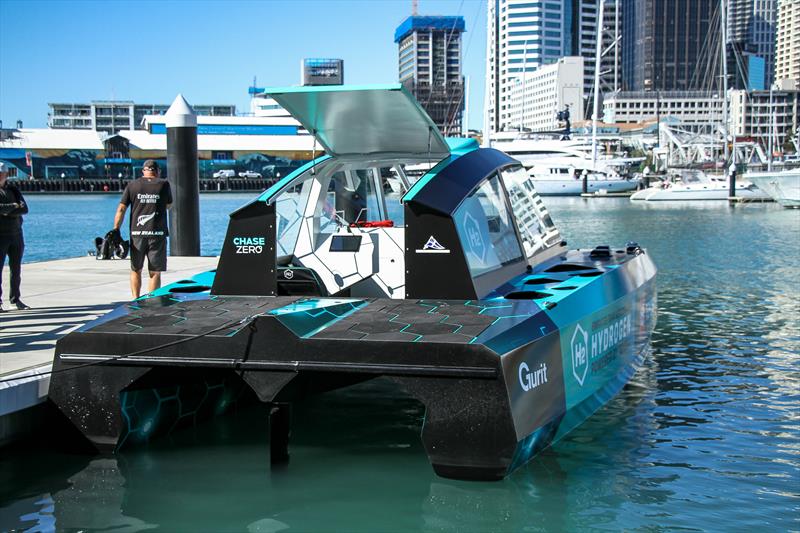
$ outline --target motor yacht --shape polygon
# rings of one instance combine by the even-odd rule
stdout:
[[[744,175],[745,179],[751,182],[762,191],[771,197],[782,206],[787,207],[800,208],[800,168],[794,168],[775,171],[757,172],[749,172]]]

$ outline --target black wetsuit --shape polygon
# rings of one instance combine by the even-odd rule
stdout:
[[[7,181],[0,189],[0,303],[2,299],[2,271],[8,255],[11,272],[10,281],[10,303],[16,303],[20,298],[21,266],[24,249],[24,240],[22,228],[23,220],[23,215],[28,213],[28,208],[22,194],[16,186]]]

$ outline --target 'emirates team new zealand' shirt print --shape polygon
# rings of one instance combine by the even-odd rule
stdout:
[[[122,196],[121,203],[131,206],[130,227],[130,235],[138,237],[163,237],[168,235],[167,212],[166,206],[172,203],[171,189],[167,180],[161,179],[150,179],[140,178],[128,184]]]

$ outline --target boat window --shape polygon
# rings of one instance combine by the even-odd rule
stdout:
[[[293,254],[304,212],[312,185],[312,180],[308,180],[280,194],[275,203],[276,207],[277,233],[277,256],[288,256]]]
[[[404,225],[404,208],[400,201],[403,196],[407,191],[404,181],[400,177],[393,168],[385,167],[380,170],[382,179],[386,212],[386,218],[392,221],[395,227]]]
[[[454,217],[460,240],[466,256],[470,272],[473,277],[498,269],[503,266],[523,259],[522,252],[514,226],[511,212],[505,197],[505,192],[496,174],[487,180],[462,202],[456,211]]]
[[[526,257],[531,257],[537,253],[559,242],[561,237],[541,199],[538,195],[525,169],[520,166],[507,168],[501,171],[503,182],[508,192],[512,210],[516,219],[525,251]]]
[[[363,225],[367,223],[391,220],[396,227],[403,224],[403,210],[399,200],[403,193],[384,193],[385,188],[382,169],[374,168],[339,171],[321,180],[321,186],[327,193],[320,195],[314,213],[317,241],[324,240],[326,236],[336,231],[337,227],[355,225]]]
[[[385,219],[383,204],[382,188],[377,168],[353,170],[353,182],[356,196],[364,206],[357,213],[353,213],[354,217],[353,222],[358,223],[373,222]]]

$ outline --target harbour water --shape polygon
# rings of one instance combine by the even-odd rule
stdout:
[[[249,407],[144,447],[107,457],[72,455],[58,449],[57,433],[13,449],[0,450],[0,530],[231,531],[677,531],[800,531],[800,214],[771,204],[729,206],[726,201],[642,206],[620,199],[546,198],[553,218],[572,248],[639,241],[658,264],[659,316],[650,359],[623,392],[565,439],[500,483],[446,481],[433,475],[418,437],[424,414],[422,407],[380,380],[321,396],[294,407],[289,467],[270,468],[265,410]],[[30,196],[31,215],[26,219],[27,262],[86,254],[91,238],[108,230],[117,196]],[[202,253],[218,253],[229,213],[252,195],[204,195],[201,200]]]

